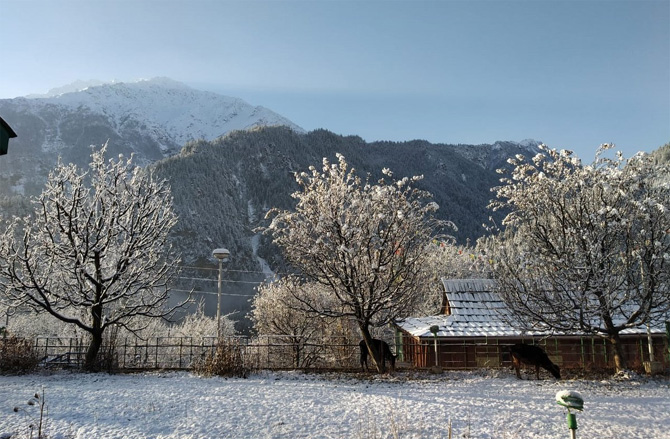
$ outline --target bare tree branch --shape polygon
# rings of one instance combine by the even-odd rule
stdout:
[[[579,331],[606,337],[615,347],[615,362],[618,369],[626,367],[619,346],[619,334],[627,329],[661,322],[670,309],[670,171],[667,165],[657,165],[648,155],[640,154],[626,160],[618,153],[616,160],[603,157],[610,145],[604,145],[591,165],[585,165],[569,151],[555,151],[542,146],[544,152],[535,157],[532,164],[519,157],[511,162],[515,167],[510,177],[501,180],[504,184],[496,189],[498,199],[491,207],[512,209],[504,222],[508,228],[497,239],[496,269],[502,296],[518,318],[519,325],[541,324],[561,332]]]
[[[134,166],[131,159],[104,160],[106,145],[92,153],[90,167],[84,171],[71,164],[60,163],[50,174],[44,190],[34,201],[36,215],[16,220],[0,237],[0,285],[4,288],[6,297],[15,303],[25,303],[37,310],[45,311],[62,321],[76,325],[91,334],[92,339],[86,359],[86,368],[93,368],[104,330],[111,326],[122,326],[130,329],[139,324],[137,317],[163,317],[167,315],[168,284],[174,275],[178,261],[172,254],[166,236],[178,220],[172,209],[172,197],[165,181],[155,181],[150,173]]]

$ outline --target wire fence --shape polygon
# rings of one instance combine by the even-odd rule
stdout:
[[[298,369],[327,370],[360,370],[360,353],[358,342],[342,337],[325,337],[306,341],[297,337],[276,335],[252,337],[234,336],[218,338],[214,336],[196,337],[153,337],[146,339],[132,337],[107,339],[98,353],[98,358],[103,367],[116,370],[148,370],[157,369],[188,370],[196,368],[214,355],[218,349],[235,349],[247,369],[288,370]],[[437,343],[404,339],[392,344],[392,348],[398,356],[398,368],[427,368],[438,366],[449,369],[503,368],[511,365],[508,340],[475,340],[456,343]],[[539,342],[554,362],[563,368],[593,370],[612,367],[612,350],[603,342],[581,339]],[[85,338],[61,337],[37,337],[31,347],[41,367],[83,367],[89,340]],[[634,369],[640,369],[649,359],[649,349],[644,339],[632,339],[625,342],[627,362]],[[654,338],[655,359],[664,370],[670,365],[668,357],[669,351],[667,337]]]
[[[352,343],[341,337],[306,342],[294,339],[289,336],[225,337],[206,336],[204,337],[152,337],[144,340],[137,338],[124,338],[105,342],[100,349],[98,357],[101,362],[115,369],[192,369],[203,363],[208,357],[213,355],[219,345],[232,349],[239,349],[245,365],[251,369],[351,369],[358,366],[359,348],[357,343]],[[34,348],[42,366],[73,367],[80,367],[84,364],[88,343],[87,339],[67,337],[36,337]]]

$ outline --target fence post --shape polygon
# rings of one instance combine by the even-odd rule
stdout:
[[[605,361],[604,355],[602,355],[596,350],[599,349],[600,342],[596,338],[592,336],[591,338],[592,352],[592,362],[594,366],[597,364],[598,358],[601,358],[603,362],[604,361]],[[604,368],[608,367],[606,363],[605,362],[603,368]]]
[[[182,353],[183,341],[183,337],[180,337],[179,355],[179,369],[183,368],[182,367]]]
[[[135,343],[133,355],[133,361],[134,363],[139,355],[138,352],[138,339],[136,336],[135,341]]]
[[[189,359],[188,366],[189,368],[192,367],[193,363],[193,337],[189,337]]]

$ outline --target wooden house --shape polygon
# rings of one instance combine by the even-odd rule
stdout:
[[[0,116],[0,155],[5,155],[8,151],[8,145],[9,139],[17,137],[16,133],[12,129]]]
[[[512,326],[509,311],[496,292],[497,284],[493,279],[442,279],[445,298],[442,315],[408,318],[396,323],[396,350],[402,361],[418,368],[427,368],[435,366],[446,369],[470,369],[486,367],[505,367],[511,364],[508,349],[512,344],[521,342],[539,345],[545,350],[552,360],[562,368],[575,368],[589,370],[614,369],[612,347],[604,338],[582,334],[555,334],[539,328],[534,331],[522,331]],[[668,340],[664,329],[655,328],[649,335],[646,328],[625,330],[621,336],[625,358],[630,368],[642,370],[644,362],[649,360],[649,339],[652,340],[655,360],[664,369],[668,367]]]

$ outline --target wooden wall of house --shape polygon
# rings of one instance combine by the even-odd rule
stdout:
[[[553,361],[563,369],[602,370],[614,368],[613,349],[610,343],[598,337],[555,337],[543,339],[529,337],[521,338],[498,338],[443,338],[437,340],[437,365],[446,369],[467,369],[511,367],[511,362],[508,347],[516,343],[536,344],[542,347]],[[402,361],[408,363],[417,368],[427,368],[436,365],[435,357],[435,340],[426,338],[421,340],[404,333],[396,340],[403,345],[397,348],[402,354]],[[622,345],[629,369],[643,371],[643,362],[649,361],[647,336],[622,336]],[[661,362],[664,370],[670,367],[667,337],[658,334],[653,336],[653,342],[655,361]]]

